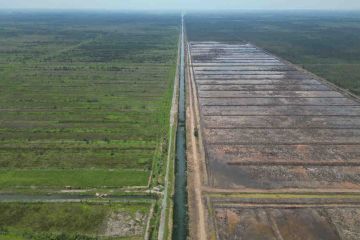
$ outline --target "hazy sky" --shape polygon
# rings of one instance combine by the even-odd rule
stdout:
[[[360,0],[0,0],[0,8],[39,8],[62,9],[110,9],[114,10],[129,9],[212,9],[295,9],[330,9],[334,10],[339,9],[360,9]]]

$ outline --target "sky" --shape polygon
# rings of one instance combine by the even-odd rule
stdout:
[[[150,9],[205,9],[203,10],[211,9],[215,10],[224,9],[265,9],[269,10],[278,9],[314,9],[337,10],[353,10],[357,9],[360,10],[360,0],[0,0],[0,8],[7,9],[14,9],[18,8],[23,9],[90,9],[125,10],[132,9],[137,10]]]

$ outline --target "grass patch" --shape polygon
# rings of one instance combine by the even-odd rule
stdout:
[[[0,209],[1,213],[0,218],[0,239],[34,239],[38,240],[49,239],[69,240],[112,239],[137,239],[143,236],[145,228],[145,223],[139,222],[136,223],[139,230],[132,229],[134,233],[132,235],[129,230],[125,230],[116,235],[107,234],[107,224],[112,215],[116,214],[133,221],[138,221],[139,215],[146,219],[149,209],[149,205],[142,203],[141,204],[127,203],[100,204],[96,203],[0,203]]]
[[[70,186],[73,188],[112,187],[117,188],[128,186],[147,186],[148,182],[149,172],[137,170],[89,170],[85,169],[69,170],[52,170],[0,170],[0,188],[6,189],[17,188],[35,187],[44,188],[63,188],[66,186]]]
[[[7,89],[0,96],[0,170],[0,188],[7,188],[19,186],[58,187],[69,185],[80,188],[108,186],[117,187],[140,185],[147,185],[149,171],[153,173],[154,185],[161,183],[166,145],[178,47],[179,15],[173,14],[155,14],[61,13],[57,14],[39,13],[10,13],[0,13],[0,89]],[[113,172],[87,169],[116,169]]]

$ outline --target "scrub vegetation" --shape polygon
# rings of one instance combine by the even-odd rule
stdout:
[[[67,186],[78,188],[109,186],[113,187],[134,186],[147,186],[151,172],[153,176],[153,184],[158,184],[164,171],[164,152],[166,148],[172,92],[176,65],[179,19],[178,15],[68,13],[54,13],[0,14],[0,21],[0,157],[0,188],[37,186],[61,188]],[[116,171],[110,173],[109,169]]]
[[[0,194],[0,239],[10,240],[64,240],[143,239],[145,235],[156,240],[161,206],[161,193],[166,167],[169,132],[169,121],[177,59],[180,15],[176,14],[69,12],[38,12],[12,13],[0,12]],[[39,203],[6,203],[7,195],[16,194],[26,202],[28,194],[35,200],[37,194],[52,194],[62,192],[86,202],[70,203],[54,197],[51,203],[41,203],[42,199],[39,195]],[[87,200],[96,196],[107,200],[87,204]],[[122,195],[124,203],[111,203],[116,195]]]
[[[141,239],[145,229],[146,222],[142,221],[147,218],[149,206],[143,203],[135,204],[130,204],[114,203],[110,204],[88,203],[1,203],[0,208],[1,213],[0,220],[0,239],[34,239],[38,240],[47,239],[81,239],[85,240],[89,239]],[[114,214],[128,220],[128,225],[136,225],[138,232],[132,236],[124,231],[122,236],[116,236],[115,232],[109,231],[109,225],[114,224],[120,225],[121,221],[116,222],[113,218]],[[127,228],[123,224],[117,228]]]
[[[360,12],[320,12],[312,11],[308,12],[294,11],[292,12],[247,12],[187,14],[186,19],[188,36],[190,41],[212,41],[239,42],[251,42],[304,68],[360,96]]]

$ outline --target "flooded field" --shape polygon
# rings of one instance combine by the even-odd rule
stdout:
[[[199,110],[201,142],[204,150],[202,174],[204,178],[203,198],[208,208],[208,228],[211,236],[221,239],[279,239],[283,240],[308,239],[360,239],[359,230],[360,225],[358,193],[360,188],[360,103],[358,99],[345,91],[251,44],[228,44],[217,42],[191,42],[189,46],[190,50],[191,72],[192,80],[195,85]],[[247,192],[267,193],[271,195],[251,198],[237,197],[231,194]],[[282,193],[301,192],[311,194],[306,197],[293,196],[282,198],[277,195],[277,191]],[[343,190],[356,195],[343,197]]]

